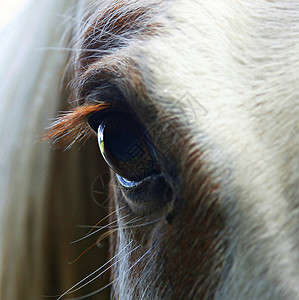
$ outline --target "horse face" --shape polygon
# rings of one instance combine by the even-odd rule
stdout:
[[[255,3],[244,1],[230,5],[224,1],[213,2],[178,0],[171,3],[158,1],[136,2],[116,1],[112,3],[95,6],[95,11],[83,28],[77,46],[86,50],[75,56],[74,78],[72,82],[73,94],[83,109],[94,108],[85,114],[91,127],[98,133],[101,151],[112,169],[110,189],[111,222],[117,222],[118,227],[111,236],[112,278],[115,296],[120,299],[294,299],[298,294],[298,168],[299,93],[297,88],[299,69],[298,24],[299,8],[296,1],[259,1]],[[128,148],[118,141],[129,141]],[[121,138],[114,135],[121,132]]]

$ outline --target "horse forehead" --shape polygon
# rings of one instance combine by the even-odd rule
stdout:
[[[157,19],[161,20],[162,27],[156,36],[149,37],[134,44],[135,55],[148,88],[154,95],[154,89],[161,95],[174,94],[178,97],[184,90],[190,92],[199,100],[207,105],[224,105],[241,109],[240,104],[247,110],[254,110],[263,109],[267,106],[268,112],[273,108],[278,107],[281,111],[291,102],[290,97],[298,102],[298,92],[294,88],[298,80],[298,50],[299,12],[298,5],[294,2],[289,2],[288,7],[281,1],[272,2],[262,1],[254,6],[248,1],[241,1],[232,6],[225,4],[225,1],[202,2],[198,1],[174,1]],[[266,114],[262,119],[266,119],[271,114]]]
[[[142,77],[151,98],[166,108],[173,109],[180,106],[182,112],[186,111],[185,107],[206,111],[193,120],[194,134],[198,128],[220,142],[224,142],[228,149],[235,151],[250,149],[250,157],[260,147],[269,152],[274,161],[292,159],[292,165],[299,166],[296,157],[297,150],[299,119],[299,91],[296,87],[299,80],[299,46],[298,42],[299,24],[299,9],[296,1],[291,1],[286,5],[284,1],[260,1],[254,5],[249,1],[241,1],[232,6],[223,1],[204,2],[198,1],[175,1],[159,17],[164,26],[158,35],[149,38],[135,45],[136,57]],[[183,113],[179,116],[184,117]]]

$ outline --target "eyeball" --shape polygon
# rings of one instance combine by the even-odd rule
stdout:
[[[121,184],[127,187],[131,187],[136,183],[153,174],[157,171],[157,159],[156,152],[153,146],[146,137],[146,131],[142,126],[129,115],[118,113],[109,113],[100,123],[97,130],[99,147],[103,157],[112,170],[114,170],[118,175],[117,177]]]

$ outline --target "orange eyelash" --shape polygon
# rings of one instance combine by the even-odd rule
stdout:
[[[112,107],[112,104],[104,103],[95,105],[86,105],[80,106],[61,116],[55,121],[45,133],[42,139],[43,140],[51,139],[56,146],[70,148],[74,144],[79,141],[84,142],[92,135],[92,131],[89,127],[87,123],[87,117],[96,112],[104,110]]]

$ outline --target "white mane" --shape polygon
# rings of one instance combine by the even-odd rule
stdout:
[[[68,261],[72,260],[78,254],[64,255],[65,249],[73,237],[66,235],[70,232],[67,223],[77,216],[56,215],[51,226],[55,233],[55,225],[65,231],[65,237],[57,235],[56,242],[50,241],[53,234],[49,229],[49,208],[53,208],[64,200],[75,206],[76,199],[68,198],[61,195],[51,200],[50,191],[56,188],[51,185],[51,177],[69,173],[68,165],[74,164],[71,159],[67,160],[72,154],[64,155],[64,164],[58,161],[57,154],[52,151],[48,143],[40,142],[43,132],[49,123],[66,104],[62,79],[69,56],[69,48],[70,32],[68,28],[73,30],[73,24],[79,26],[77,19],[83,6],[82,0],[78,5],[74,0],[34,0],[29,2],[21,14],[17,15],[0,37],[0,76],[1,80],[0,87],[1,98],[0,113],[1,126],[0,133],[0,153],[2,158],[0,164],[0,238],[0,299],[39,299],[43,294],[48,283],[52,282],[51,273],[47,266],[54,263],[51,259],[64,261],[60,273],[59,292],[67,289],[74,278],[72,271],[64,269]],[[46,248],[57,243],[58,255]],[[51,296],[59,291],[47,290]],[[70,173],[71,178],[77,178],[78,174]],[[62,170],[57,169],[57,164],[62,165]],[[79,192],[74,189],[74,193]],[[71,214],[71,210],[66,210]]]

